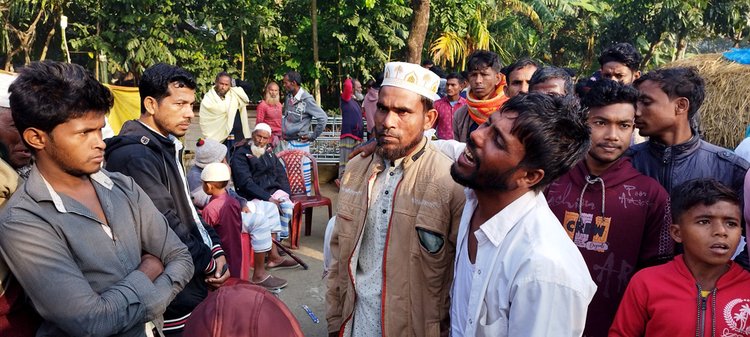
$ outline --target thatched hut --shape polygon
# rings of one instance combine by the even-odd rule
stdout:
[[[704,79],[706,84],[706,96],[702,106],[699,111],[700,117],[700,127],[705,140],[714,144],[731,149],[735,148],[744,138],[746,128],[750,122],[750,66],[728,60],[723,55],[724,54],[703,54],[669,63],[666,67],[695,67]]]

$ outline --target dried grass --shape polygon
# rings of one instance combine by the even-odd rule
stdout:
[[[695,67],[706,82],[706,97],[699,111],[701,123],[701,129],[705,140],[714,144],[731,149],[735,148],[744,138],[745,130],[750,120],[750,65],[745,65],[727,60],[720,54],[704,54],[670,63],[665,67]]]

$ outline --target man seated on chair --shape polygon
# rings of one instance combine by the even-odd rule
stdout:
[[[248,205],[252,208],[255,204],[255,210],[251,209],[251,213],[258,212],[268,209],[280,213],[281,239],[289,236],[289,223],[293,210],[293,204],[289,197],[289,185],[284,167],[279,160],[268,147],[271,137],[271,127],[265,123],[258,123],[252,132],[252,138],[247,140],[236,149],[231,161],[232,176],[236,191],[242,197],[250,201]],[[274,246],[269,257],[268,269],[293,268],[299,266],[296,262],[280,257]],[[268,202],[273,203],[275,207],[268,208],[260,202]]]

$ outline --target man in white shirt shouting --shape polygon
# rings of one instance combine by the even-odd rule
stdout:
[[[589,132],[577,102],[569,98],[533,93],[514,97],[470,135],[466,148],[450,169],[455,181],[465,186],[467,198],[458,233],[451,310],[452,336],[582,336],[587,308],[596,288],[581,255],[547,205],[542,189],[570,169],[589,148]]]

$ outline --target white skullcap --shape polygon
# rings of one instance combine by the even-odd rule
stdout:
[[[12,75],[5,73],[0,73],[0,107],[6,108],[10,108],[9,96],[10,96],[8,89],[11,83],[16,79],[17,75]]]
[[[258,123],[253,130],[253,132],[260,130],[265,131],[267,131],[270,135],[272,132],[271,128],[268,124],[264,123]]]
[[[440,83],[440,77],[428,69],[424,68],[417,64],[402,62],[390,62],[385,65],[383,82],[380,86],[392,86],[397,87],[411,91],[434,101],[440,99],[437,93]]]
[[[201,173],[201,180],[205,182],[224,182],[230,180],[230,172],[229,168],[226,164],[222,163],[212,163],[205,166]]]

